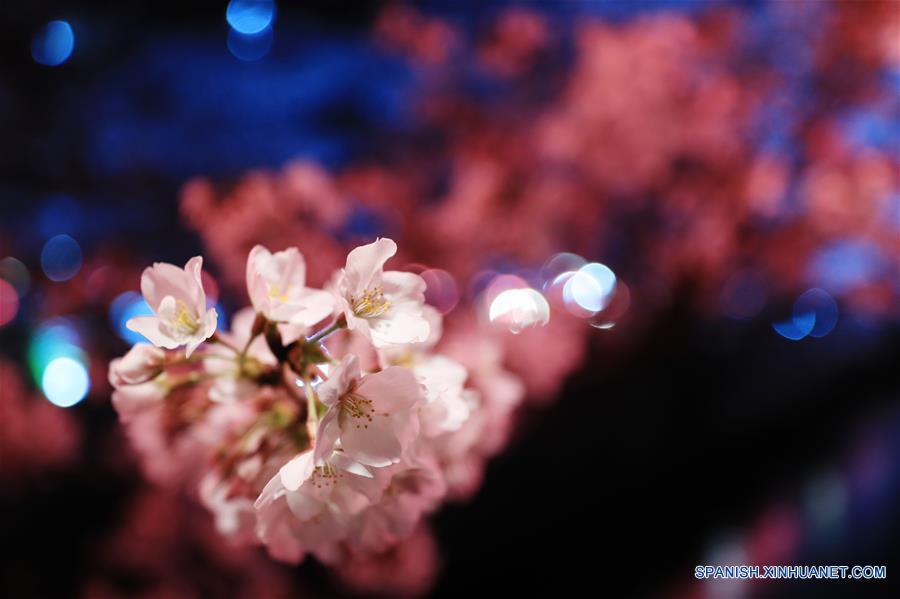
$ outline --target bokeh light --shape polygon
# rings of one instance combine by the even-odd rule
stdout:
[[[745,320],[751,319],[758,315],[765,305],[768,295],[767,285],[763,277],[752,271],[738,271],[729,277],[722,288],[720,299],[722,310],[726,315],[734,319]]]
[[[562,274],[577,271],[586,264],[586,260],[580,256],[576,254],[568,252],[562,252],[556,254],[544,263],[541,269],[541,281],[545,290],[556,282]]]
[[[0,260],[0,279],[3,279],[13,286],[20,297],[24,296],[28,291],[30,287],[30,276],[27,267],[20,261],[12,256],[8,256]]]
[[[274,33],[270,27],[258,33],[250,34],[243,34],[233,29],[229,30],[227,41],[227,46],[232,55],[242,61],[249,62],[260,60],[268,54],[273,44]]]
[[[807,312],[805,313],[795,313],[792,318],[774,322],[772,324],[773,329],[780,335],[785,338],[790,340],[797,341],[802,339],[809,335],[815,325],[816,317],[815,312]]]
[[[582,309],[592,313],[600,311],[605,307],[616,284],[616,277],[612,270],[600,263],[590,263],[581,267],[566,281],[563,291],[564,298],[568,304],[574,304]]]
[[[494,281],[504,275],[500,275],[496,271],[488,269],[477,271],[470,279],[467,288],[468,294],[472,297],[484,296]],[[516,284],[510,287],[516,287],[522,285]],[[517,281],[521,281],[521,279],[516,278]],[[497,293],[502,290],[501,288]]]
[[[630,307],[631,303],[631,292],[629,286],[618,279],[607,303],[603,309],[590,316],[588,320],[588,324],[593,327],[599,329],[610,329],[616,326]]]
[[[817,338],[826,337],[834,328],[838,319],[838,306],[834,299],[824,289],[814,288],[802,293],[795,302],[793,308],[795,319],[811,313],[815,315],[815,321],[808,335]]]
[[[10,283],[3,279],[0,279],[0,327],[12,322],[18,312],[19,302],[17,291]]]
[[[570,270],[559,274],[551,281],[544,285],[544,293],[552,307],[558,309],[567,308],[564,293],[566,283],[576,274]],[[591,312],[584,311],[583,317],[590,316]]]
[[[80,345],[81,338],[74,322],[70,318],[62,317],[57,317],[44,322],[36,329],[29,342],[27,355],[29,367],[33,378],[37,383],[41,383],[44,371],[53,360],[63,357],[71,358],[83,363],[87,362],[86,356]]]
[[[546,325],[549,321],[549,306],[545,298],[536,290],[529,288],[520,288],[518,289],[508,289],[501,292],[491,301],[489,312],[489,319],[491,323],[500,324],[514,334],[518,334],[527,327]]]
[[[834,329],[838,319],[838,306],[834,299],[824,289],[814,288],[802,293],[793,304],[792,318],[773,323],[773,329],[782,336],[791,340],[799,340],[809,336],[819,338],[826,336]]]
[[[231,0],[226,10],[226,20],[233,30],[241,34],[250,35],[259,33],[271,26],[275,16],[275,3],[271,0]]]
[[[41,378],[41,387],[46,398],[52,403],[60,407],[70,407],[81,401],[86,395],[90,387],[90,382],[86,367],[77,360],[67,357],[61,357],[53,360],[48,364]]]
[[[41,265],[44,272],[50,280],[58,282],[65,281],[75,276],[80,270],[82,263],[82,252],[78,242],[68,235],[62,234],[53,237],[44,244],[41,254]]]
[[[74,48],[74,33],[70,25],[65,21],[58,20],[50,22],[36,33],[32,40],[31,51],[33,59],[38,63],[47,66],[57,66],[63,64],[70,56]]]
[[[878,247],[869,240],[845,239],[826,246],[819,250],[810,262],[810,276],[813,281],[835,293],[843,293],[867,284],[877,279],[887,268],[886,262]]]
[[[426,281],[425,300],[443,314],[449,313],[457,304],[460,298],[458,288],[452,275],[447,271],[440,269],[426,269],[419,274]]]
[[[502,274],[490,273],[490,280],[484,283],[482,293],[486,304],[489,305],[498,295],[504,291],[512,289],[529,288],[528,282],[520,276],[511,274]]]

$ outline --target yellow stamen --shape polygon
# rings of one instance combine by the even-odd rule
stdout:
[[[176,306],[176,313],[172,325],[176,330],[185,335],[190,335],[194,334],[199,330],[200,324],[198,320],[192,315],[187,306],[182,300],[178,300]]]
[[[291,286],[289,285],[282,291],[279,285],[275,283],[268,283],[268,294],[271,298],[276,299],[282,302],[287,302],[289,298],[288,293],[290,292]]]
[[[343,473],[331,464],[325,463],[325,464],[315,467],[309,479],[310,484],[320,489],[329,486],[334,485],[339,479],[343,477]]]
[[[381,287],[376,287],[371,290],[365,289],[360,297],[350,296],[350,302],[353,312],[358,316],[366,318],[374,318],[382,315],[390,309],[391,302],[385,298]]]

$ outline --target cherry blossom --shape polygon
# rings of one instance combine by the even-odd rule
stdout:
[[[164,351],[152,345],[144,343],[136,343],[123,358],[115,359],[110,365],[110,383],[117,387],[129,384],[135,384],[149,381],[162,372],[166,355]]]
[[[350,330],[358,330],[378,348],[393,344],[402,344],[425,341],[429,335],[429,325],[423,314],[425,283],[420,276],[413,273],[383,270],[385,262],[396,253],[397,247],[393,239],[381,238],[370,244],[358,247],[351,251],[335,285],[339,302]]]
[[[169,391],[165,375],[161,375],[155,379],[136,384],[118,386],[112,395],[112,402],[122,422],[130,422],[135,415],[160,405]]]
[[[254,308],[269,320],[284,324],[280,327],[284,343],[289,343],[295,340],[312,326],[329,316],[334,308],[334,299],[330,293],[306,287],[306,266],[303,256],[296,247],[273,253],[261,245],[256,245],[248,255],[246,272],[247,288]]]
[[[141,289],[144,298],[154,312],[154,316],[139,316],[131,319],[125,324],[129,329],[143,335],[156,346],[171,349],[186,345],[186,355],[190,356],[199,345],[214,334],[217,322],[217,313],[215,308],[206,309],[206,298],[201,279],[202,256],[189,259],[183,270],[169,263],[156,263],[142,272]]]
[[[446,493],[446,484],[438,463],[434,456],[420,452],[414,456],[408,456],[402,462],[383,470],[383,475],[389,476],[389,482],[382,494],[381,500],[368,506],[355,516],[351,524],[351,544],[358,549],[373,552],[382,552],[410,536],[420,521],[423,515],[435,509]]]
[[[295,563],[310,555],[327,564],[365,564],[373,573],[399,556],[410,557],[398,549],[423,540],[423,519],[449,497],[462,497],[474,487],[494,446],[486,443],[508,429],[512,409],[519,404],[490,391],[506,376],[496,355],[484,352],[477,333],[448,348],[458,354],[442,351],[443,316],[424,302],[425,282],[416,274],[382,270],[385,262],[398,250],[392,240],[381,239],[350,251],[344,267],[333,274],[328,291],[305,287],[305,261],[297,248],[274,253],[257,244],[247,257],[246,282],[252,305],[234,313],[231,331],[220,331],[210,340],[216,324],[215,310],[201,311],[206,301],[199,277],[201,258],[193,258],[183,270],[161,263],[145,271],[141,287],[156,315],[130,321],[132,329],[146,331],[152,344],[139,343],[109,365],[113,404],[148,477],[160,483],[189,488],[212,515],[216,529],[234,545],[263,544],[273,559]],[[423,583],[433,575],[433,556],[422,564]]]
[[[418,420],[414,408],[423,396],[421,386],[409,370],[399,367],[389,367],[379,372],[362,376],[357,356],[349,354],[318,389],[319,400],[328,408],[319,426],[316,459],[320,460],[330,452],[338,441],[348,456],[370,466],[385,466],[398,462],[405,447],[418,431]]]
[[[468,373],[462,365],[445,356],[433,355],[412,367],[413,372],[426,389],[425,400],[419,411],[423,433],[432,436],[442,433],[459,429],[469,417],[472,391],[464,388]]]
[[[264,373],[277,368],[278,362],[262,337],[253,335],[253,327],[256,315],[252,308],[246,308],[233,315],[231,332],[218,332],[219,336],[225,344],[215,344],[207,349],[203,363],[205,371],[215,377],[210,393],[210,398],[217,402],[225,402],[251,397],[258,389],[255,379]],[[247,348],[238,354],[231,348]]]
[[[274,556],[287,561],[297,561],[304,552],[312,552],[325,561],[334,560],[337,554],[336,544],[348,535],[347,523],[351,517],[379,499],[383,490],[383,483],[373,472],[340,452],[333,453],[316,465],[312,451],[306,451],[285,464],[264,488],[255,505],[259,514],[258,534]]]

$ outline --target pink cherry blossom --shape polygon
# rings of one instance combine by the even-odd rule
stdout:
[[[383,271],[384,263],[397,252],[395,241],[385,238],[379,238],[373,243],[355,248],[348,255],[345,267],[338,277],[335,286],[341,308],[351,330],[358,330],[367,337],[379,348],[392,344],[404,344],[425,341],[429,336],[429,325],[423,313],[425,282],[421,277],[413,273],[394,271]]]
[[[185,345],[188,358],[198,346],[216,332],[217,314],[215,308],[206,309],[206,297],[201,280],[202,257],[198,256],[189,260],[183,270],[169,263],[156,263],[142,273],[141,288],[144,298],[154,312],[154,316],[141,316],[130,319],[126,324],[129,329],[143,335],[156,346],[172,349]]]
[[[162,370],[166,355],[164,351],[152,345],[144,343],[137,343],[121,358],[112,361],[110,365],[109,374],[110,383],[115,387],[146,382],[156,377]]]
[[[235,401],[214,408],[218,410],[227,409],[226,414],[214,414],[229,417],[228,431],[217,439],[218,445],[211,460],[212,468],[200,483],[200,499],[215,516],[218,530],[235,543],[249,543],[255,541],[256,512],[253,504],[265,486],[278,472],[280,468],[308,446],[308,439],[296,432],[305,429],[301,416],[305,416],[284,387],[260,386],[250,401]]]
[[[434,510],[446,493],[447,487],[439,465],[434,456],[426,452],[417,452],[416,456],[409,456],[399,463],[379,471],[379,475],[389,477],[389,482],[380,499],[355,516],[350,524],[350,543],[355,549],[377,553],[382,552],[410,536],[424,515]]]
[[[202,502],[214,515],[217,530],[232,542],[236,544],[252,544],[256,539],[255,529],[256,521],[253,500],[240,496],[232,496],[223,481],[213,472],[209,472],[199,483],[199,495]]]
[[[418,432],[418,419],[414,408],[423,397],[422,387],[407,368],[389,367],[379,372],[363,376],[356,355],[347,355],[327,380],[318,387],[318,398],[328,408],[319,425],[315,455],[317,460],[323,459],[335,446],[338,441],[348,456],[368,466],[381,467],[398,462],[404,449]]]
[[[278,366],[278,362],[262,336],[257,336],[251,340],[256,313],[252,308],[244,308],[234,315],[230,332],[219,332],[219,337],[229,345],[216,344],[207,349],[203,360],[204,370],[215,377],[210,393],[210,399],[217,402],[228,402],[252,397],[259,388],[254,379],[264,372],[273,370]],[[231,347],[247,349],[241,354],[236,354]]]
[[[417,363],[438,343],[443,333],[443,315],[432,306],[427,304],[423,306],[422,315],[429,325],[429,336],[423,341],[404,344],[392,344],[376,349],[381,366],[398,365],[406,365]]]
[[[433,355],[412,366],[413,372],[425,388],[425,399],[419,411],[423,434],[434,436],[442,433],[459,429],[470,416],[470,401],[467,397],[470,392],[464,389],[468,373],[462,365],[445,356]]]
[[[122,422],[127,423],[134,419],[136,415],[159,406],[164,400],[169,390],[169,388],[165,374],[143,383],[120,385],[113,384],[116,388],[112,395],[112,403]],[[111,375],[116,364],[115,360],[111,366]]]
[[[334,561],[339,555],[338,543],[347,537],[349,519],[380,498],[383,490],[383,480],[367,468],[340,452],[332,453],[316,466],[312,450],[300,454],[283,466],[264,488],[255,504],[258,514],[257,534],[276,559],[295,562],[300,560],[305,552],[311,552],[325,562]]]
[[[257,245],[251,251],[247,260],[246,276],[247,288],[254,308],[269,320],[287,325],[282,329],[285,344],[295,340],[308,329],[330,315],[334,308],[334,299],[329,292],[305,287],[306,269],[304,258],[296,247],[273,253],[261,245]]]

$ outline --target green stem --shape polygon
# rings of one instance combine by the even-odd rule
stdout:
[[[315,446],[316,435],[318,427],[318,412],[317,408],[318,400],[316,393],[312,386],[310,378],[308,374],[304,374],[303,378],[304,386],[304,390],[307,400],[307,423],[311,444]]]
[[[346,320],[342,315],[331,325],[318,333],[307,339],[307,343],[313,344],[319,342],[333,333],[346,327]]]

